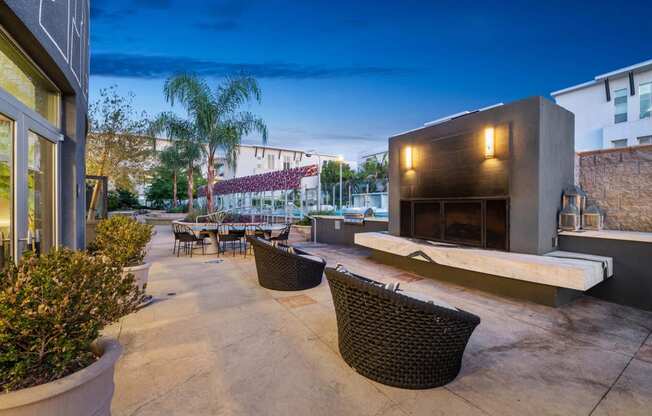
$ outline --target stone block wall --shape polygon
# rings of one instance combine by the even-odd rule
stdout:
[[[603,209],[606,215],[605,220],[605,229],[652,232],[652,145],[602,150],[578,153],[577,158],[579,169],[579,184],[588,194],[588,203],[593,203]]]

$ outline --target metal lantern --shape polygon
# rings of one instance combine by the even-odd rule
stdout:
[[[604,223],[604,216],[601,210],[595,205],[591,205],[584,210],[582,214],[582,228],[586,230],[593,230],[598,231],[603,229]]]
[[[581,225],[580,218],[580,213],[578,208],[574,205],[569,205],[561,209],[559,216],[559,228],[564,231],[578,231]]]
[[[586,204],[586,199],[587,195],[579,186],[575,185],[570,185],[565,188],[563,192],[562,208],[566,208],[570,206],[574,206],[579,210],[578,214],[584,211]]]

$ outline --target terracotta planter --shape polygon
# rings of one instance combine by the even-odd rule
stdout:
[[[307,225],[309,226],[303,225],[292,225],[292,228],[296,230],[302,237],[305,241],[310,241],[312,232],[311,233],[312,227],[313,226]]]
[[[139,266],[125,267],[123,269],[123,275],[133,274],[136,283],[139,288],[144,292],[147,286],[148,280],[149,270],[151,266],[151,263],[145,263]]]
[[[115,339],[101,339],[92,345],[94,350],[101,358],[84,369],[53,382],[0,395],[0,416],[32,416],[37,415],[60,416],[111,416],[111,402],[114,390],[114,383],[113,379],[115,365],[122,352],[122,347]]]

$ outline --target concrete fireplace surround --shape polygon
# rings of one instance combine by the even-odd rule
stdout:
[[[509,251],[521,253],[542,255],[556,249],[557,233],[557,214],[560,207],[563,188],[574,182],[574,114],[541,97],[532,97],[400,134],[389,139],[389,232],[393,235],[401,235],[400,204],[402,200],[423,198],[478,197],[507,197],[509,201]],[[455,172],[455,177],[447,178],[438,165],[451,165],[437,157],[440,148],[446,148],[450,159],[457,156],[444,141],[468,141],[469,135],[474,135],[480,149],[467,150],[462,157],[468,158],[469,152],[474,160],[464,172]],[[485,160],[482,151],[484,129],[495,126],[496,154],[491,160]],[[465,188],[446,189],[446,183],[431,184],[423,182],[454,181],[461,175],[470,176],[467,181],[459,181]],[[413,169],[405,169],[401,151],[409,146],[413,149]]]

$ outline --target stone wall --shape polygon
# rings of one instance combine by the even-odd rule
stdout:
[[[603,209],[606,215],[605,220],[605,228],[617,230],[640,231],[652,232],[652,145],[602,150],[578,153],[579,177],[579,184],[588,194],[589,203],[593,203]]]

